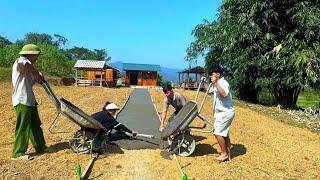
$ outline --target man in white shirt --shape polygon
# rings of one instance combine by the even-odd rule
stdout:
[[[234,119],[235,113],[232,102],[232,97],[230,87],[228,82],[222,77],[223,73],[222,68],[218,65],[214,65],[209,69],[208,73],[211,78],[211,81],[213,85],[209,90],[210,93],[214,93],[214,98],[213,111],[215,119],[214,128],[215,128],[213,133],[215,136],[221,149],[221,153],[217,160],[220,162],[229,161],[231,157],[230,151],[231,143],[229,136],[229,131],[231,124],[232,120]],[[208,84],[204,83],[205,90],[208,88]],[[204,81],[207,79],[204,77],[200,78]]]
[[[14,61],[12,72],[12,82],[13,86],[12,101],[15,111],[17,118],[15,133],[15,140],[12,152],[12,159],[14,160],[18,159],[25,160],[29,160],[33,158],[26,154],[28,146],[29,138],[37,153],[44,153],[46,147],[42,129],[41,128],[41,122],[39,117],[37,108],[37,104],[34,93],[32,88],[35,82],[40,83],[42,82],[43,78],[38,71],[34,66],[34,65],[40,54],[40,48],[33,44],[26,44],[19,53],[21,56]]]

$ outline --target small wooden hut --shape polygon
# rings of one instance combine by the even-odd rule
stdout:
[[[75,73],[76,85],[79,86],[97,86],[97,85],[101,87],[104,86],[115,86],[118,76],[118,75],[120,71],[113,67],[109,65],[104,61],[88,60],[77,60],[76,64],[74,65]]]
[[[146,86],[155,86],[157,85],[157,81],[158,71],[159,73],[161,69],[159,65],[145,64],[139,64],[127,63],[123,63],[123,69],[125,72],[125,84],[127,85]]]
[[[195,89],[198,87],[200,80],[201,76],[203,76],[205,71],[203,70],[205,69],[199,66],[197,66],[193,68],[189,68],[182,71],[178,72],[179,76],[179,83],[182,88],[187,89]]]

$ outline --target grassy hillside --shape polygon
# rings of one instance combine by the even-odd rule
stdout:
[[[0,67],[0,81],[11,81],[11,68],[6,68]]]

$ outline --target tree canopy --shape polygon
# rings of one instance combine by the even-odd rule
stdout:
[[[206,21],[196,26],[192,33],[195,36],[196,40],[190,44],[187,50],[186,60],[191,61],[195,59],[198,55],[204,55],[207,67],[215,63],[221,64],[225,70],[232,83],[237,95],[240,99],[253,102],[257,102],[259,94],[263,88],[268,89],[272,94],[276,103],[278,103],[285,107],[291,108],[296,106],[296,102],[301,89],[307,86],[314,88],[320,88],[320,14],[320,5],[319,0],[311,0],[307,1],[303,0],[282,1],[274,0],[267,1],[259,0],[224,0],[219,12],[218,19],[212,22]]]
[[[51,75],[58,76],[67,76],[71,74],[71,70],[77,60],[81,59],[100,60],[108,61],[112,58],[110,56],[109,58],[105,49],[97,49],[91,50],[84,47],[78,47],[76,46],[69,49],[63,48],[69,43],[68,39],[61,35],[57,34],[51,35],[43,33],[33,33],[31,32],[26,34],[24,38],[13,43],[4,37],[0,36],[0,67],[11,67],[13,63],[19,56],[19,52],[23,46],[23,45],[31,43],[35,44],[39,46],[41,50],[41,55],[37,61],[36,65],[39,70]]]
[[[7,45],[11,44],[11,43],[7,38],[0,36],[0,48],[2,48]]]
[[[110,60],[110,56],[109,58],[105,49],[94,49],[93,51],[83,47],[76,47],[76,46],[72,48],[67,50],[67,52],[71,59],[79,59],[86,60],[84,59],[97,60],[101,60],[108,61]]]

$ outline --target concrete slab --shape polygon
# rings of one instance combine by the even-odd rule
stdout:
[[[121,147],[127,149],[134,149],[159,148],[160,136],[159,128],[160,124],[156,109],[155,109],[149,93],[147,89],[135,89],[130,96],[128,101],[125,106],[122,110],[118,115],[117,120],[128,127],[129,129],[138,131],[140,133],[147,134],[151,134],[155,136],[155,139],[151,139],[138,137],[137,139],[124,139],[113,141]]]

